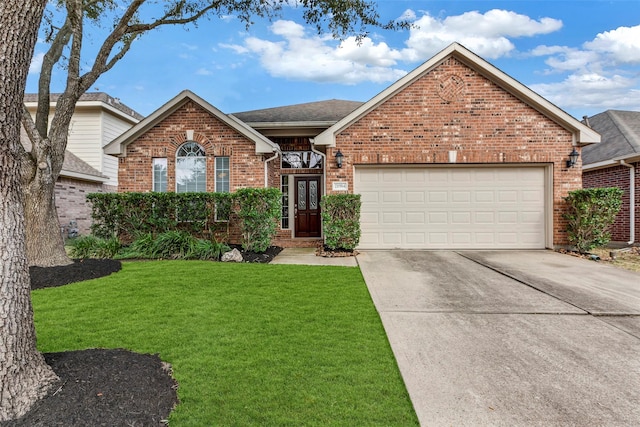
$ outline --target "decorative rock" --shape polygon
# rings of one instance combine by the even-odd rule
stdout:
[[[221,258],[222,263],[223,262],[243,262],[243,258],[241,252],[237,250],[239,249],[234,248],[234,249],[230,251],[223,254]]]

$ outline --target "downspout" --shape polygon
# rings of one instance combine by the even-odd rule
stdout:
[[[628,167],[630,172],[629,181],[630,179],[630,189],[629,200],[630,204],[629,209],[630,233],[628,245],[634,244],[635,240],[635,169],[634,165],[628,163],[623,160],[619,160],[620,165]]]
[[[276,151],[274,156],[271,157],[266,160],[265,159],[264,168],[264,187],[267,188],[269,187],[268,182],[268,163],[274,160],[278,157],[280,151]]]

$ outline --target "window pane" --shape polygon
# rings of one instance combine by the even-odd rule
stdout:
[[[215,191],[218,192],[225,192],[225,193],[230,191],[230,178],[229,157],[216,157],[215,167],[216,171]]]
[[[282,158],[281,167],[286,169],[291,168],[309,168],[311,169],[322,168],[322,157],[320,154],[310,151],[294,151],[290,152],[282,152]]]
[[[176,190],[178,193],[189,192],[206,192],[206,159],[204,150],[196,142],[189,142],[180,147],[177,153],[176,164]]]
[[[305,210],[307,209],[306,198],[307,197],[306,190],[306,181],[299,181],[297,190],[298,192],[298,208],[301,210]]]
[[[157,192],[167,192],[167,158],[153,158],[153,187],[152,191]]]

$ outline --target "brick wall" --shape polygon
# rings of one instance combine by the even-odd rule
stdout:
[[[126,157],[119,158],[119,192],[147,192],[152,190],[152,158],[167,158],[167,187],[171,192],[176,188],[175,175],[175,166],[176,152],[181,145],[189,140],[197,142],[204,148],[207,159],[206,163],[207,177],[206,188],[208,192],[215,192],[214,172],[215,168],[215,156],[226,156],[230,157],[230,188],[232,192],[243,187],[264,187],[264,156],[255,154],[255,144],[251,141],[213,116],[194,102],[190,101],[126,147]],[[193,138],[188,138],[187,131],[193,131]]]
[[[59,222],[61,227],[65,227],[65,231],[68,229],[69,223],[73,220],[77,221],[78,228],[81,235],[89,235],[92,222],[91,213],[91,207],[85,198],[88,194],[93,193],[116,192],[115,187],[100,184],[60,177],[56,183],[55,188],[56,206]]]
[[[583,184],[584,188],[618,187],[623,190],[623,201],[621,209],[617,216],[611,231],[611,235],[612,241],[621,242],[628,242],[630,238],[630,184],[629,179],[630,175],[629,168],[622,166],[616,166],[608,168],[583,172]],[[640,229],[640,172],[640,162],[634,164],[636,170],[635,183],[636,192],[635,203],[635,231],[636,235],[635,242],[640,242],[640,236],[638,236]]]
[[[524,163],[553,165],[553,245],[566,245],[566,223],[562,216],[564,209],[563,197],[570,191],[582,187],[580,165],[570,169],[566,169],[566,161],[573,148],[571,133],[454,58],[449,58],[336,136],[336,148],[327,150],[327,157],[332,160],[338,147],[344,155],[344,165],[342,169],[335,168],[335,162],[327,162],[327,192],[331,193],[332,183],[336,181],[347,181],[353,190],[354,165],[373,164],[449,164],[449,151],[457,151],[457,164],[513,164]],[[447,83],[452,75],[460,85],[453,88]]]

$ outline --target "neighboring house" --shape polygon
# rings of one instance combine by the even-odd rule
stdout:
[[[313,246],[321,241],[320,199],[322,195],[348,192],[362,194],[360,248],[521,249],[549,248],[567,245],[566,224],[562,217],[567,192],[582,187],[580,164],[570,167],[566,163],[572,150],[600,141],[599,134],[462,46],[454,43],[367,102],[329,101],[226,115],[190,91],[183,92],[105,147],[105,153],[119,156],[119,191],[233,191],[242,187],[280,187],[284,204],[280,230],[276,243],[283,246]]]
[[[583,184],[584,188],[603,187],[617,187],[623,190],[623,203],[612,229],[612,241],[629,244],[640,243],[638,232],[640,228],[640,175],[638,171],[640,167],[640,112],[609,110],[586,119],[587,124],[602,136],[602,141],[599,145],[584,147],[583,152]]]
[[[86,194],[97,192],[112,192],[117,190],[118,182],[117,159],[104,153],[103,147],[143,118],[140,114],[123,104],[119,100],[101,92],[83,94],[78,102],[72,118],[63,168],[56,184],[56,204],[60,225],[66,229],[73,228],[69,225],[73,220],[81,234],[90,234],[91,210],[86,201]],[[25,94],[25,106],[35,116],[37,105],[37,94]],[[59,94],[51,94],[51,116],[53,115]],[[22,133],[22,137],[25,146],[30,147],[30,143],[26,141],[26,134]]]

